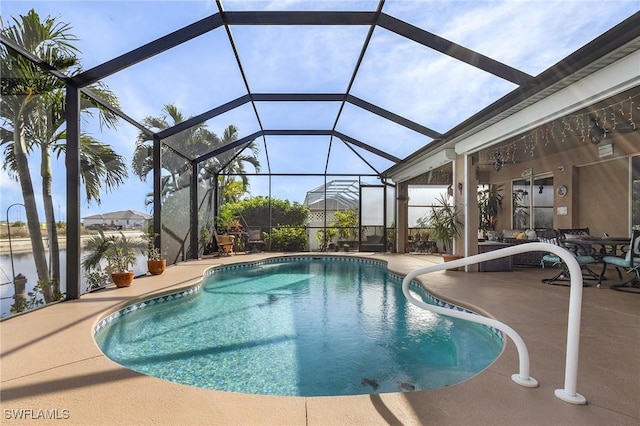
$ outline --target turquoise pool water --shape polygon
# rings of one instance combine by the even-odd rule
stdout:
[[[439,388],[464,381],[485,368],[496,359],[504,345],[496,333],[484,326],[431,313],[407,304],[401,290],[401,277],[390,274],[381,263],[353,260],[300,258],[295,260],[221,269],[207,276],[200,291],[181,297],[166,297],[125,310],[96,333],[96,341],[108,357],[124,366],[139,372],[176,382],[206,388],[244,393],[309,396],[363,394]],[[413,290],[425,300],[430,300],[419,286]]]

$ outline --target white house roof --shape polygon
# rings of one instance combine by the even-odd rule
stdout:
[[[148,220],[152,219],[152,215],[146,213],[133,210],[127,210],[121,211],[112,212],[101,214],[93,215],[84,217],[83,219],[92,219],[115,220]]]

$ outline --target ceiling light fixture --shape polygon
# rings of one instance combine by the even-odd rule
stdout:
[[[493,164],[495,171],[500,171],[502,168],[504,163],[501,157],[496,157]]]

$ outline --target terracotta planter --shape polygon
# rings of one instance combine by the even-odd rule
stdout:
[[[163,273],[165,271],[166,267],[166,259],[162,259],[160,260],[148,260],[147,262],[148,266],[148,270],[151,275],[159,275]]]
[[[229,254],[233,253],[233,245],[227,243],[233,243],[235,238],[235,236],[229,235],[221,235],[220,234],[218,243],[220,244],[225,252]]]
[[[120,288],[123,287],[129,287],[132,283],[135,275],[134,271],[129,271],[125,272],[111,272],[112,279],[115,285]]]
[[[451,254],[446,254],[446,253],[442,255],[444,262],[448,262],[463,258],[463,256]],[[461,269],[459,268],[451,268],[446,270],[458,271]]]

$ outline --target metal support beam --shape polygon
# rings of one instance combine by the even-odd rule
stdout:
[[[386,110],[352,95],[347,95],[347,102],[394,122],[395,123],[415,131],[419,133],[434,139],[440,139],[443,135],[436,131],[409,120],[404,117]]]
[[[230,150],[249,143],[262,135],[262,132],[256,132],[250,135],[216,149],[193,160],[198,163],[205,161],[218,155]]]
[[[198,234],[198,213],[199,209],[198,200],[198,175],[197,173],[198,163],[194,161],[191,164],[191,174],[190,197],[191,202],[190,209],[190,237],[191,259],[199,259]]]
[[[153,150],[152,154],[153,168],[153,232],[156,236],[154,242],[156,247],[162,251],[162,200],[161,195],[162,191],[161,178],[161,138],[153,136]]]
[[[251,95],[252,100],[257,102],[268,101],[303,102],[307,101],[322,102],[340,102],[345,100],[346,95],[342,93],[258,93]]]
[[[66,188],[67,196],[66,200],[67,220],[66,247],[66,299],[79,299],[81,292],[81,277],[80,272],[81,258],[80,221],[81,223],[80,210],[80,96],[79,89],[68,83],[66,89],[65,111],[66,119]]]
[[[423,45],[485,71],[511,82],[519,86],[530,82],[534,77],[502,63],[429,32],[383,13],[380,17],[378,21],[379,26],[413,41]]]
[[[157,134],[161,139],[165,139],[178,133],[189,129],[212,118],[236,108],[251,101],[250,95],[244,95],[234,100],[221,105],[206,112],[190,118],[162,131],[158,132]]]
[[[376,12],[359,12],[311,11],[261,11],[257,12],[251,11],[226,11],[221,13],[225,25],[333,25],[374,25],[376,16]]]
[[[353,138],[336,131],[333,135],[339,138],[346,142],[350,143],[377,155],[395,163],[401,162],[402,160],[392,155],[361,142]]]
[[[179,45],[219,27],[223,25],[219,14],[215,14],[173,32],[102,64],[79,74],[73,78],[74,83],[79,87],[84,87],[94,83],[106,77]]]

